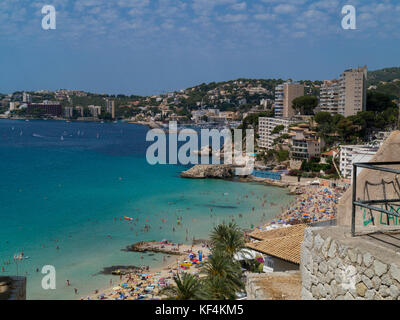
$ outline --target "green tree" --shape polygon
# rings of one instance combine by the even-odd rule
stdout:
[[[220,249],[214,249],[208,260],[205,264],[202,271],[207,276],[204,280],[204,290],[205,298],[211,299],[230,300],[235,299],[235,293],[244,290],[244,284],[242,280],[242,276],[240,264],[232,259],[230,255]]]
[[[292,108],[303,115],[312,115],[314,114],[314,110],[318,105],[318,98],[315,96],[303,96],[295,98],[292,102]]]
[[[272,134],[277,134],[284,130],[285,126],[284,128],[284,125],[278,125],[276,126],[275,126],[271,133]]]
[[[166,295],[168,300],[196,300],[200,298],[201,286],[201,281],[193,275],[188,273],[185,273],[182,275],[177,274],[174,278],[175,285],[169,286],[162,289],[160,293]]]
[[[242,232],[236,224],[232,222],[228,224],[223,223],[219,225],[214,228],[210,236],[210,240],[213,247],[218,250],[219,249],[227,254],[231,259],[239,251],[245,247],[245,242],[244,237]]]
[[[396,104],[392,101],[393,99],[394,98],[386,94],[378,92],[372,90],[367,92],[366,110],[369,111],[378,112],[382,112],[387,109],[390,108],[396,108]]]

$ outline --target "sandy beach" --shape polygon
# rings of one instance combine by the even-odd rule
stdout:
[[[200,274],[202,264],[206,261],[210,251],[205,243],[195,244],[196,245],[179,244],[178,251],[181,255],[165,255],[163,266],[155,268],[144,267],[140,270],[126,275],[115,276],[108,288],[98,289],[94,290],[93,294],[86,297],[81,297],[80,300],[158,300],[162,298],[160,291],[165,287],[173,284],[173,277],[179,272],[187,272],[193,274]],[[172,243],[167,244],[160,242],[158,246],[173,246],[177,248],[178,244]],[[199,252],[202,252],[201,263],[199,260]]]
[[[205,243],[198,243],[193,245],[158,242],[149,244],[145,244],[144,247],[154,251],[162,250],[171,251],[175,254],[165,254],[162,266],[157,268],[142,267],[142,269],[125,275],[115,276],[108,288],[97,289],[89,296],[79,298],[83,300],[156,300],[162,298],[159,293],[161,289],[174,283],[173,276],[178,272],[188,272],[194,274],[200,274],[201,270],[201,265],[206,261],[210,251]],[[343,188],[334,188],[317,185],[309,185],[299,184],[301,194],[297,194],[295,200],[285,208],[282,208],[282,213],[277,216],[273,219],[256,226],[246,232],[250,232],[256,230],[267,230],[273,227],[302,223],[312,223],[334,219],[336,218],[337,208],[337,203],[344,192]],[[202,261],[198,262],[198,254],[200,250],[202,253]],[[274,206],[279,205],[272,202],[268,205]],[[188,255],[195,254],[194,259]],[[180,252],[179,256],[174,252]],[[264,207],[265,203],[260,204]]]
[[[338,201],[345,191],[343,188],[335,188],[317,185],[310,185],[304,186],[304,185],[300,187],[301,194],[298,194],[293,202],[284,209],[282,213],[275,218],[260,226],[255,227],[260,230],[266,230],[273,225],[288,225],[302,223],[315,223],[330,220],[336,218]]]

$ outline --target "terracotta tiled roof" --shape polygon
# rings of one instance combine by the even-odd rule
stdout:
[[[246,247],[270,256],[276,257],[296,264],[300,264],[300,246],[304,239],[304,229],[309,226],[306,224],[300,224],[298,225],[265,231],[257,231],[250,234],[251,237],[262,241],[246,243]]]
[[[294,234],[296,235],[277,238],[251,243],[247,243],[246,247],[270,256],[276,257],[296,264],[300,264],[300,246],[304,239],[304,234]]]
[[[295,234],[300,233],[304,236],[304,229],[309,226],[306,224],[300,224],[296,225],[270,230],[259,231],[255,231],[249,234],[249,236],[255,239],[260,240],[265,240],[283,237],[286,236],[291,236]]]

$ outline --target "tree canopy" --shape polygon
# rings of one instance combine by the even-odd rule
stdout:
[[[303,96],[295,98],[292,102],[292,108],[303,115],[312,115],[314,114],[314,110],[318,105],[318,98],[315,96]]]

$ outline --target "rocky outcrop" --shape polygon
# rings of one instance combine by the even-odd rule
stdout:
[[[228,179],[233,178],[235,174],[235,169],[230,165],[195,165],[195,166],[186,171],[182,172],[180,176],[184,178],[204,179],[205,178]]]

